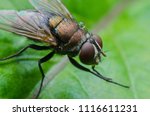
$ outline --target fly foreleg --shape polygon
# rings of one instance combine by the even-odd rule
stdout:
[[[100,79],[105,80],[106,82],[112,83],[116,85],[118,85],[125,88],[129,88],[130,87],[125,85],[115,82],[110,78],[105,77],[100,74],[98,71],[95,70],[95,67],[92,67],[92,70],[94,70],[92,71],[91,70],[79,64],[77,61],[75,61],[73,58],[69,57],[70,62],[76,67],[79,69],[83,70],[84,71],[88,72],[100,78]],[[94,71],[94,72],[93,72]]]

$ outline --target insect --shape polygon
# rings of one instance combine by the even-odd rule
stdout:
[[[39,69],[42,75],[41,83],[38,94],[36,95],[37,97],[38,98],[42,89],[42,87],[45,76],[44,72],[41,65],[52,58],[54,54],[67,55],[70,61],[73,65],[79,69],[90,73],[106,81],[123,87],[128,88],[128,86],[123,85],[113,81],[111,78],[108,78],[103,76],[97,71],[96,71],[95,67],[101,60],[101,56],[106,56],[104,52],[102,50],[103,46],[102,39],[97,35],[91,33],[86,30],[83,26],[76,22],[76,21],[67,9],[60,0],[29,0],[32,5],[34,6],[35,10],[30,10],[18,11],[20,12],[13,10],[1,10],[0,13],[0,29],[2,29],[19,35],[26,36],[27,38],[47,44],[47,46],[40,46],[33,44],[27,46],[15,54],[2,59],[0,59],[0,61],[2,61],[19,56],[21,54],[29,48],[37,50],[50,50],[51,52],[47,55],[40,59],[38,62]],[[79,58],[82,64],[78,63],[74,58],[74,57],[79,56]],[[93,67],[90,69],[86,68],[81,64],[90,65]]]

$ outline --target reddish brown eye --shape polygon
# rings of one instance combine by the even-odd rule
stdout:
[[[103,43],[101,37],[100,37],[97,35],[93,35],[93,39],[95,39],[98,44],[99,44],[102,49],[103,47]]]
[[[86,43],[82,46],[81,51],[79,57],[81,62],[85,64],[90,65],[94,63],[95,50],[92,44],[87,42],[88,43]]]

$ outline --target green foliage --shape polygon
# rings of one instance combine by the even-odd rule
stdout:
[[[44,88],[41,94],[40,98],[63,98],[67,99],[69,98],[73,99],[78,98],[78,99],[85,98],[128,98],[150,98],[149,86],[150,78],[149,79],[150,65],[150,57],[149,53],[150,49],[149,45],[150,41],[149,36],[150,31],[149,27],[150,11],[150,4],[149,0],[145,0],[144,2],[139,0],[131,3],[121,13],[121,15],[116,16],[115,20],[105,23],[108,23],[107,27],[103,28],[101,32],[99,33],[102,37],[104,42],[104,50],[107,54],[107,57],[102,59],[102,62],[97,66],[97,70],[107,77],[111,77],[115,81],[130,86],[130,89],[126,89],[106,82],[92,75],[77,69],[69,63],[50,83]],[[37,61],[48,52],[36,52],[33,50],[29,50],[21,56],[4,62],[0,62],[0,98],[27,98],[41,78],[41,75],[38,68]],[[109,14],[113,7],[117,6],[119,1],[113,0],[107,0],[103,1],[99,0],[63,0],[63,1],[67,7],[78,21],[83,21],[90,30],[94,26],[102,19]],[[12,34],[4,31],[0,31],[0,58],[5,57],[9,55],[14,53],[28,44],[33,42],[23,37]],[[0,9],[31,9],[32,7],[27,0],[4,0],[2,5],[0,3]],[[55,56],[52,60],[48,62],[43,65],[45,73],[52,68],[61,60],[61,56]]]

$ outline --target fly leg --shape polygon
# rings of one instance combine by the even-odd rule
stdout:
[[[18,52],[13,55],[9,56],[5,58],[0,59],[0,61],[4,61],[18,56],[20,55],[28,49],[31,48],[31,49],[40,50],[49,50],[50,48],[50,46],[40,46],[32,44],[30,45],[29,45],[26,47],[22,49]]]
[[[129,88],[129,86],[123,85],[119,83],[115,82],[111,79],[112,80],[107,80],[109,81],[105,80],[108,82],[121,86],[125,88]],[[102,76],[95,68],[95,66],[92,67],[92,68],[94,72],[95,72],[99,75]]]
[[[69,57],[70,62],[76,67],[81,70],[91,73],[100,78],[107,81],[108,80],[113,80],[111,78],[107,78],[100,75],[95,72],[94,72],[87,68],[81,65],[76,61],[73,59],[73,58]]]
[[[74,59],[68,56],[69,59],[72,64],[79,69],[83,70],[84,71],[88,72],[100,78],[100,79],[105,80],[106,82],[112,83],[116,85],[122,86],[120,87],[129,88],[129,86],[123,85],[122,84],[115,82],[111,78],[108,78],[103,76],[100,73],[94,69],[94,67],[93,67],[93,71],[92,71],[89,69],[79,64],[78,62],[73,59]],[[94,71],[94,72],[93,72]]]
[[[92,66],[92,70],[99,75],[103,77],[95,68],[95,66]],[[106,78],[105,76],[107,82],[107,79],[109,81],[113,80],[110,78]]]
[[[20,55],[28,49],[31,48],[29,49],[40,50],[38,51],[43,50],[49,50],[50,48],[50,46],[40,46],[32,44],[30,45],[29,45],[26,47],[20,50],[20,51],[13,55],[9,56],[5,58],[0,59],[0,61],[3,61],[8,60],[12,58],[16,57]],[[42,87],[43,81],[45,76],[41,66],[41,64],[45,62],[51,58],[53,56],[54,52],[53,52],[49,54],[45,57],[40,60],[39,61],[38,63],[40,71],[42,75],[42,79],[38,94],[37,93],[36,99],[39,95]]]
[[[37,93],[37,95],[35,95],[36,100],[39,96],[41,92],[44,80],[45,76],[44,72],[42,68],[42,64],[46,62],[52,58],[54,56],[55,52],[54,51],[50,53],[49,54],[38,61],[38,63],[39,69],[42,75],[42,79],[40,85],[40,87]]]

